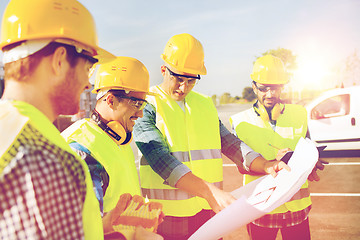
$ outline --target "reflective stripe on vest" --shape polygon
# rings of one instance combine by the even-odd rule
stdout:
[[[94,192],[91,177],[86,163],[76,155],[62,137],[59,132],[46,116],[33,106],[24,102],[16,101],[6,101],[2,100],[0,103],[0,108],[3,112],[7,110],[10,120],[6,122],[15,124],[13,128],[10,124],[6,126],[9,131],[8,139],[11,139],[11,143],[16,140],[16,136],[18,135],[22,128],[28,121],[45,137],[55,145],[75,156],[75,158],[80,162],[85,174],[86,188],[86,196],[84,201],[82,218],[85,238],[87,240],[99,240],[103,239],[102,219],[101,218],[99,204]],[[4,152],[1,149],[0,158]],[[6,119],[1,119],[1,121],[6,121]],[[11,136],[15,136],[12,139]]]
[[[185,97],[185,113],[177,103],[164,93],[162,89],[157,86],[152,88],[152,91],[160,94],[156,97],[149,97],[149,102],[154,105],[156,112],[156,125],[166,139],[171,153],[176,158],[191,169],[192,173],[199,177],[220,187],[222,187],[223,176],[222,171],[221,145],[219,129],[219,121],[216,109],[212,102],[211,98],[192,91]],[[161,177],[151,169],[146,160],[143,157],[140,163],[140,172],[141,184],[143,195],[162,203],[165,215],[172,216],[192,216],[204,209],[211,209],[206,200],[199,197],[195,197],[176,188],[174,188],[165,183]]]
[[[275,132],[268,122],[264,122],[255,112],[253,108],[247,110],[234,115],[230,118],[230,122],[240,139],[242,140],[255,151],[260,153],[265,159],[270,160],[275,159],[278,150],[268,145],[269,143],[281,149],[286,148],[294,149],[298,141],[301,137],[305,137],[307,129],[307,115],[304,107],[297,105],[286,104],[284,112],[279,117],[276,124]],[[298,193],[295,194],[291,200],[271,212],[271,214],[277,213],[281,213],[289,211],[299,211],[311,205],[310,193],[308,189],[308,184],[307,180]],[[244,175],[244,185],[260,177],[258,176]]]
[[[179,189],[147,189],[143,188],[142,191],[145,197],[146,196],[150,196],[155,199],[164,200],[184,200],[189,199],[195,197],[195,196],[188,193]],[[212,184],[216,185],[215,186],[221,189],[222,189],[223,185],[223,182],[217,182]]]
[[[126,193],[141,195],[137,170],[135,165],[135,161],[132,149],[130,145],[131,144],[119,146],[99,127],[87,119],[83,119],[76,122],[61,133],[68,143],[75,141],[88,149],[93,157],[103,166],[109,175],[109,185],[104,196],[104,212],[108,212],[115,207],[121,194]]]
[[[205,149],[201,150],[192,150],[190,151],[192,158],[192,160],[211,159],[212,158],[221,158],[221,152],[220,152],[216,149],[209,149],[203,150]],[[190,160],[190,156],[189,152],[172,152],[171,154],[180,161],[183,162],[189,162]],[[146,165],[148,164],[147,161],[142,161],[141,162],[142,165]],[[141,160],[145,159],[143,158],[141,158]]]

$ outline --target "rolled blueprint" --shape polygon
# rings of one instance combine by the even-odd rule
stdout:
[[[288,163],[291,170],[290,172],[284,169],[278,172],[275,178],[269,175],[264,176],[240,188],[235,190],[231,193],[237,200],[217,214],[200,227],[188,240],[205,240],[218,239],[270,212],[291,199],[294,194],[298,192],[307,179],[317,162],[319,155],[318,151],[314,143],[309,139],[301,138],[297,144],[293,154]]]

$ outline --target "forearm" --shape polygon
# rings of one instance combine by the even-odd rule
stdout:
[[[136,142],[136,144],[140,151],[141,151],[147,162],[153,170],[155,172],[167,183],[171,186],[175,186],[176,182],[185,174],[191,170],[188,167],[182,163],[173,156],[170,153],[168,148],[161,143],[154,141],[148,143]]]
[[[225,192],[218,188],[214,185],[200,178],[189,172],[180,179],[176,185],[180,189],[192,195],[204,198],[209,204],[213,211],[217,213],[232,203],[236,200],[229,192]]]
[[[221,149],[222,153],[235,163],[238,167],[240,167],[244,169],[244,171],[248,171],[251,164],[256,158],[261,157],[261,154],[258,153],[253,150],[247,145],[243,142],[234,134],[230,133],[230,131],[226,129],[226,127],[220,122],[221,147]]]
[[[267,172],[265,171],[267,160],[262,157],[256,157],[251,163],[249,167],[249,170],[254,173],[263,174],[267,174]]]
[[[164,137],[160,131],[156,126],[156,113],[154,107],[149,103],[144,110],[144,114],[143,118],[137,120],[133,130],[135,143],[139,149],[152,169],[161,177],[171,186],[175,186],[176,182],[185,174],[191,170],[172,155],[166,141]]]
[[[208,197],[210,193],[210,183],[209,183],[193,174],[194,173],[190,172],[181,177],[180,180],[176,183],[176,187],[190,194],[204,198],[208,198]]]

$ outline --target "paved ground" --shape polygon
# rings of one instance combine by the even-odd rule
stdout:
[[[331,163],[319,174],[321,178],[320,182],[310,182],[310,190],[312,195],[313,207],[310,213],[310,227],[313,240],[347,240],[360,239],[360,156],[351,158],[342,157],[332,158],[326,158]],[[234,166],[225,165],[224,170],[224,187],[226,191],[231,191],[242,185],[242,177]],[[229,116],[245,108],[251,107],[251,105],[228,105],[218,107],[219,114],[220,118],[225,125],[229,128],[228,120]],[[224,237],[224,240],[248,239],[245,226]],[[232,162],[224,157],[224,164],[231,164]],[[279,234],[277,240],[283,239]]]

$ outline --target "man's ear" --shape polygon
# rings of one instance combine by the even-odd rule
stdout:
[[[161,67],[161,72],[162,76],[165,76],[166,68],[165,64],[164,66],[163,64]]]
[[[111,94],[108,94],[105,98],[105,100],[107,104],[110,108],[113,108],[114,106],[115,97]]]
[[[59,75],[63,74],[66,66],[67,60],[67,52],[65,47],[59,46],[54,52],[51,59],[51,65],[55,75],[59,76]]]
[[[253,91],[257,96],[257,88],[254,83],[254,81],[252,84]]]

